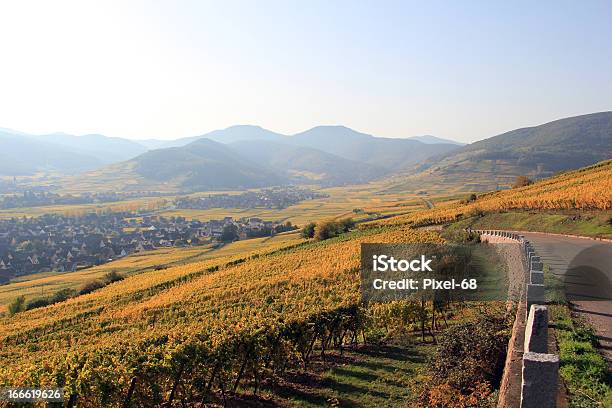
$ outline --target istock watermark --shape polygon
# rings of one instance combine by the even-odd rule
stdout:
[[[424,244],[361,244],[361,287],[363,301],[385,301],[410,298],[420,299],[507,300],[507,267],[497,250],[489,246]]]

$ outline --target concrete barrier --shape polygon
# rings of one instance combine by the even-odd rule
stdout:
[[[523,354],[522,375],[521,400],[521,408],[555,408],[558,382],[559,358],[557,355],[540,353],[526,352]]]
[[[530,309],[526,325],[525,334],[524,351],[526,352],[543,353],[548,353],[548,311],[546,306],[538,305],[532,305]]]
[[[547,354],[548,348],[548,310],[546,306],[543,265],[542,259],[537,253],[533,245],[523,235],[497,230],[479,230],[479,235],[500,236],[512,239],[519,243],[524,256],[524,263],[525,271],[529,273],[525,292],[526,302],[526,323],[524,343],[524,353],[522,359],[522,382],[517,384],[519,377],[516,378],[515,386],[521,388],[521,408],[556,408],[558,378],[559,374],[559,356],[552,354]],[[500,394],[500,406],[507,402]],[[505,388],[510,387],[511,379]]]
[[[545,304],[545,289],[543,284],[531,284],[531,283],[527,285],[526,295],[527,299],[527,311],[529,311],[532,305],[539,304]]]
[[[530,273],[530,283],[533,284],[539,284],[543,285],[544,283],[544,273],[543,271],[531,270]]]

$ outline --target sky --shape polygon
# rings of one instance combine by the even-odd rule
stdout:
[[[37,134],[61,131],[73,134],[99,133],[115,137],[172,139],[196,135],[238,124],[252,124],[290,135],[318,125],[341,124],[363,132],[386,137],[406,137],[428,134],[469,142],[517,128],[536,125],[564,117],[612,109],[612,1],[427,1],[211,1],[21,1],[0,0],[0,126]]]

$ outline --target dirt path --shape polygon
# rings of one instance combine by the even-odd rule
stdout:
[[[436,207],[435,206],[429,199],[421,198],[425,204],[428,209],[432,209]]]

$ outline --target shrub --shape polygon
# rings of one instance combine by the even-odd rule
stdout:
[[[49,299],[47,298],[36,298],[27,302],[26,306],[26,310],[29,310],[42,307],[49,305]]]
[[[346,218],[339,221],[338,221],[340,232],[347,232],[354,228],[355,224],[354,220],[351,218]]]
[[[350,231],[355,225],[355,222],[350,218],[346,218],[338,221],[328,220],[330,221],[322,221],[316,224],[314,231],[314,238],[320,241],[335,237],[342,233]]]
[[[82,295],[90,293],[105,286],[105,283],[101,281],[97,280],[93,280],[84,284],[78,292],[79,295]]]
[[[22,295],[14,299],[8,306],[8,310],[10,315],[13,315],[17,313],[21,312],[25,310],[25,297]]]
[[[468,204],[473,202],[477,200],[477,195],[473,193],[472,193],[465,199],[460,201],[461,204]]]
[[[72,297],[77,293],[74,289],[68,288],[64,288],[55,293],[50,300],[50,303],[55,303],[67,300],[68,298]]]
[[[301,232],[301,236],[304,238],[312,238],[314,237],[315,229],[315,223],[311,223],[306,224],[302,229]]]
[[[507,345],[510,335],[510,322],[507,316],[499,311],[485,313],[470,321],[458,324],[446,330],[440,338],[432,370],[436,384],[447,383],[465,395],[470,393],[474,384],[485,383],[496,386],[501,379],[505,361]]]
[[[120,274],[115,271],[111,271],[104,275],[104,282],[107,284],[114,283],[112,282],[120,281],[124,279],[124,276]]]
[[[334,237],[338,234],[339,226],[338,222],[332,221],[322,221],[316,224],[314,234],[314,238],[319,241],[325,240]]]
[[[523,175],[519,175],[521,176],[517,176],[514,184],[513,187],[514,188],[524,187],[532,184],[533,183],[532,180],[527,177]]]

